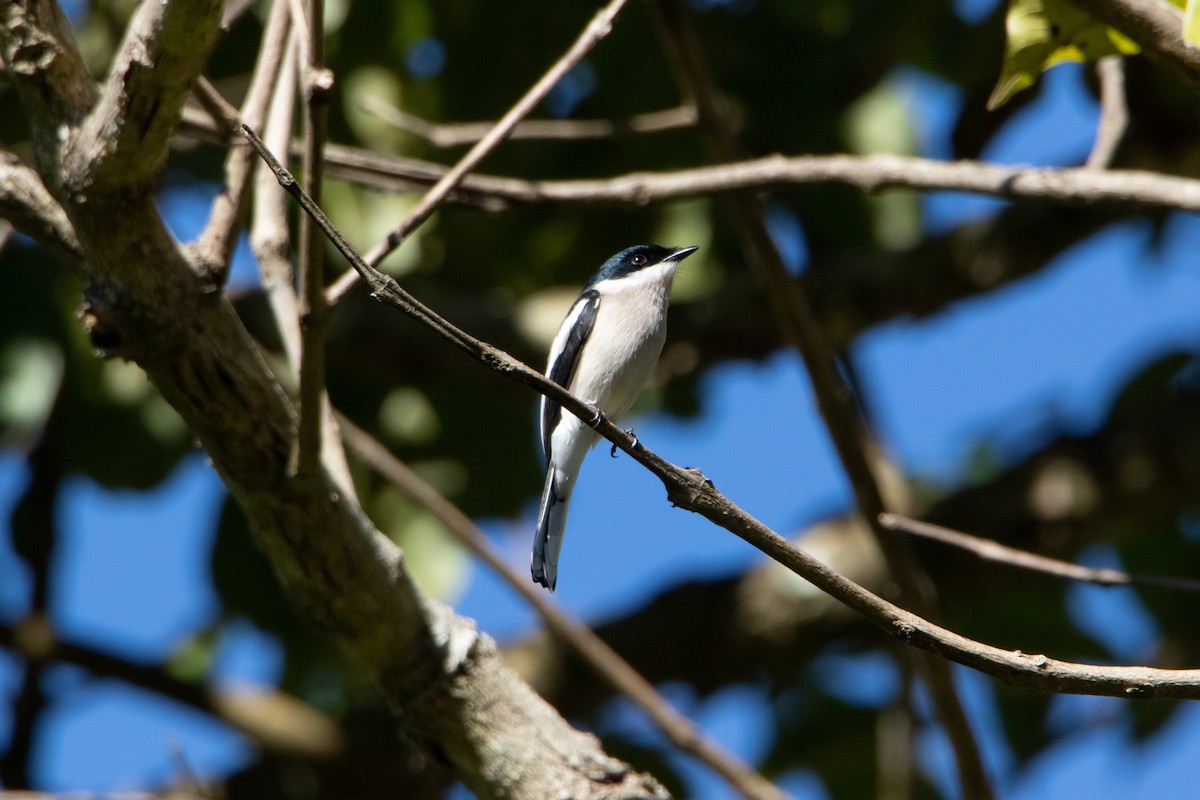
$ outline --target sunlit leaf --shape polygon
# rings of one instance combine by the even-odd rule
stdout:
[[[988,110],[995,110],[1017,93],[1033,85],[1040,73],[1053,66],[1067,61],[1094,61],[1108,55],[1137,53],[1139,49],[1135,43],[1114,29],[1099,23],[1066,0],[1011,0],[1006,20],[1007,37],[1004,62],[999,79],[988,100]]]

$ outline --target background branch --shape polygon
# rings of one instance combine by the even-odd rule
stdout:
[[[299,319],[301,343],[299,366],[299,424],[294,456],[296,472],[305,476],[315,475],[320,467],[327,413],[326,374],[326,337],[329,312],[325,295],[325,265],[323,236],[307,216],[301,215],[298,226]],[[303,103],[303,145],[301,167],[315,199],[319,204],[323,189],[324,164],[323,155],[327,131],[328,103],[333,77],[324,67],[324,0],[308,0],[304,4],[304,28],[295,41],[301,42],[307,32],[307,42],[297,49],[299,64],[298,76]]]
[[[1117,569],[1087,567],[1008,546],[998,542],[896,514],[882,514],[880,520],[881,524],[889,529],[940,542],[967,551],[982,559],[1069,580],[1085,582],[1105,587],[1122,586],[1137,586],[1161,588],[1191,593],[1200,593],[1200,581],[1169,577],[1131,574]]]
[[[1087,168],[1100,169],[1108,167],[1128,127],[1129,117],[1125,94],[1124,57],[1114,55],[1102,58],[1095,64],[1100,87],[1100,97],[1101,107],[1095,140],[1086,162]]]
[[[511,140],[551,140],[568,141],[602,139],[625,133],[654,133],[693,126],[696,121],[695,107],[683,105],[674,108],[636,115],[623,120],[605,120],[601,119],[523,120],[514,127],[507,138]],[[439,148],[450,148],[473,144],[483,139],[495,126],[495,122],[463,123],[436,123],[397,108],[373,95],[368,95],[361,101],[365,110],[393,126],[417,136]]]
[[[227,133],[230,149],[225,161],[223,189],[213,201],[208,222],[197,243],[202,266],[217,286],[224,285],[235,245],[243,226],[243,208],[248,197],[257,159],[249,148],[238,146],[240,139],[236,139],[238,119],[227,119]],[[240,117],[259,129],[263,127],[268,107],[274,94],[279,91],[288,91],[290,86],[279,81],[281,63],[285,56],[289,34],[289,15],[286,2],[275,0],[262,37],[250,85],[240,111]],[[208,86],[204,95],[219,95],[201,75],[197,85]]]
[[[493,127],[488,135],[481,139],[448,171],[423,196],[398,227],[381,242],[366,254],[366,261],[373,266],[377,265],[433,213],[436,208],[487,155],[506,139],[518,122],[526,116],[545,97],[558,81],[610,32],[613,23],[627,0],[610,0],[607,4],[598,12],[571,46],[504,116]],[[355,272],[349,271],[328,290],[329,303],[334,305],[357,280]]]

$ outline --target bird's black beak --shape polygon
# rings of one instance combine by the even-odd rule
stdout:
[[[700,248],[697,246],[690,246],[675,250],[675,251],[662,260],[665,262],[679,262]]]

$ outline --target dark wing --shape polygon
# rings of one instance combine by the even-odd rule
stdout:
[[[593,329],[600,302],[599,293],[593,289],[582,293],[572,309],[579,308],[561,349],[554,358],[547,375],[550,380],[568,389],[576,371],[583,346]],[[551,453],[551,436],[561,417],[562,411],[559,404],[543,396],[542,407],[542,442],[544,452],[548,461]]]

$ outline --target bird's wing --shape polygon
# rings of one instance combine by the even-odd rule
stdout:
[[[556,340],[547,376],[552,381],[568,389],[576,371],[583,346],[593,329],[600,302],[600,294],[595,290],[589,290],[582,293],[570,311]],[[543,396],[541,428],[543,449],[547,459],[551,457],[551,436],[561,417],[561,408],[559,404]]]

